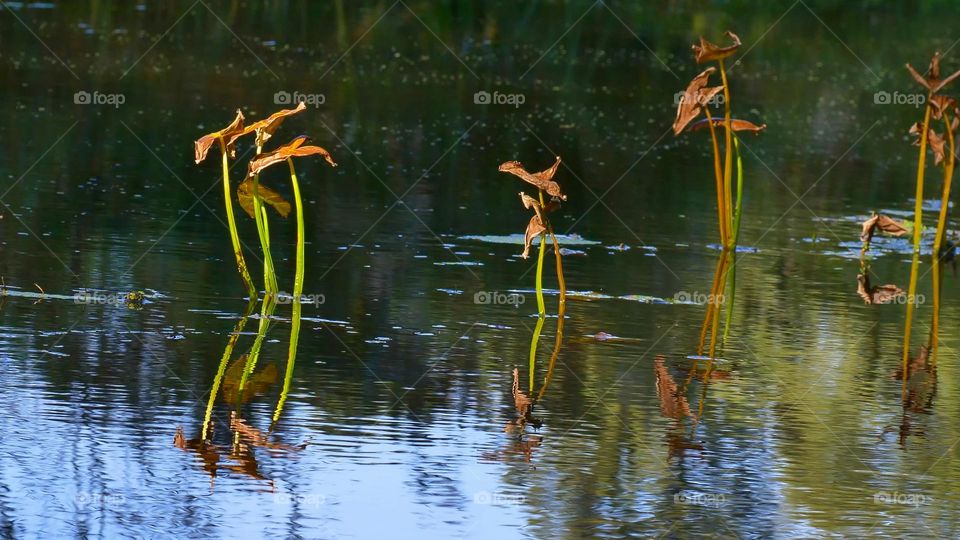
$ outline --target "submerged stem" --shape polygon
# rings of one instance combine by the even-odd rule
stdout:
[[[244,328],[249,317],[253,310],[253,304],[248,303],[244,312],[233,328],[222,356],[213,383],[205,412],[201,435],[201,440],[206,441],[210,432],[210,425],[213,409],[222,381],[223,377],[237,341]]]
[[[919,155],[916,182],[915,209],[913,237],[913,249],[910,280],[908,290],[904,335],[902,359],[903,385],[903,391],[905,395],[907,385],[912,321],[917,284],[919,261],[922,226],[922,213],[924,177],[929,124],[931,115],[931,107],[928,99],[921,133]]]
[[[536,355],[540,337],[545,320],[545,316],[541,315],[538,318],[531,341],[529,353],[529,390],[532,394],[534,387],[536,359]]]

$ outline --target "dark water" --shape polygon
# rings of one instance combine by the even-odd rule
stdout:
[[[946,50],[945,69],[955,68],[956,8],[949,1],[912,6],[873,2],[663,3],[517,3],[127,2],[8,2],[0,12],[0,149],[0,272],[9,291],[0,308],[0,464],[0,537],[298,536],[303,537],[768,537],[957,535],[959,419],[956,280],[947,272],[938,369],[915,378],[905,408],[898,379],[904,306],[865,306],[856,293],[859,223],[873,210],[910,211],[916,154],[905,131],[923,109],[876,103],[875,92],[917,92],[902,64],[924,65],[934,49]],[[238,106],[253,120],[274,111],[275,92],[322,95],[324,103],[285,123],[278,140],[307,132],[341,164],[336,170],[310,158],[299,162],[308,230],[306,293],[324,302],[306,306],[292,388],[278,424],[270,426],[285,368],[290,310],[282,304],[262,350],[263,388],[230,425],[232,405],[217,401],[210,452],[184,451],[200,436],[206,402],[228,337],[246,307],[229,246],[217,158],[194,166],[191,141],[226,124]],[[708,295],[716,261],[716,220],[707,138],[701,133],[672,137],[673,97],[697,71],[688,48],[700,32],[716,37],[727,27],[740,33],[746,53],[730,73],[736,115],[769,124],[762,136],[744,138],[747,191],[735,313],[713,383],[689,385],[683,403],[661,402],[657,392],[687,380],[705,307],[673,300]],[[570,197],[552,222],[566,236],[568,298],[564,340],[547,387],[523,430],[517,430],[512,369],[529,395],[528,350],[535,323],[532,262],[519,259],[520,244],[490,241],[522,233],[529,216],[515,196],[525,186],[496,167],[510,158],[544,169],[556,154],[565,160],[557,178]],[[907,240],[878,240],[872,267],[886,281],[905,286],[909,272]],[[281,288],[292,287],[295,223],[274,219],[271,225]],[[558,321],[546,319],[531,394],[543,388]],[[477,91],[523,95],[520,106],[473,103]],[[523,305],[477,303],[476,294],[521,293]],[[79,91],[124,100],[119,106],[74,103]],[[140,308],[113,301],[116,294],[139,289],[148,296]],[[253,223],[238,213],[245,244],[258,248]],[[241,334],[234,357],[251,348],[256,319]],[[290,196],[285,174],[268,172],[263,181]],[[931,308],[919,308],[916,334],[929,330]],[[76,293],[97,290],[97,302],[76,303]],[[931,169],[929,199],[939,188],[938,170]],[[545,287],[557,287],[549,256]],[[235,180],[249,156],[241,146]],[[257,249],[247,250],[257,276]]]

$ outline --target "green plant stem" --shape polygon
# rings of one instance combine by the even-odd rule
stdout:
[[[955,163],[955,144],[954,135],[951,128],[951,122],[948,111],[944,111],[943,118],[947,135],[949,153],[944,168],[944,177],[939,215],[933,249],[933,262],[934,284],[933,293],[934,303],[931,330],[931,347],[933,352],[937,351],[939,339],[938,333],[939,327],[941,285],[940,274],[942,259],[943,242],[945,234],[951,187]]]
[[[278,293],[278,286],[270,248],[269,235],[268,218],[261,198],[259,195],[259,173],[253,176],[253,200],[255,220],[261,245],[262,252],[264,256],[264,285],[267,295],[274,296]],[[256,150],[258,156],[262,151],[262,147],[258,144]]]
[[[296,208],[297,226],[296,259],[296,271],[293,291],[291,325],[291,332],[289,341],[288,356],[283,386],[273,417],[273,423],[277,422],[280,416],[291,386],[297,351],[301,319],[301,297],[303,289],[305,269],[305,236],[302,199],[294,165],[292,159],[287,159],[290,171],[290,177],[293,188]]]
[[[913,237],[913,248],[911,272],[908,290],[902,358],[903,392],[905,396],[907,387],[912,321],[917,284],[922,227],[922,208],[924,193],[924,177],[929,125],[931,114],[930,100],[928,98],[925,110],[925,115],[921,133],[918,164],[916,180],[915,211]]]
[[[715,186],[717,199],[717,207],[721,244],[725,246],[728,240],[727,227],[727,220],[725,216],[726,203],[724,199],[724,195],[723,178],[721,168],[719,147],[715,129],[709,107],[704,106],[703,109],[705,113],[709,130],[710,131],[714,161]]]
[[[249,317],[253,310],[253,304],[248,303],[246,310],[233,328],[222,356],[213,383],[206,408],[201,435],[201,440],[207,440],[210,433],[210,424],[214,405],[228,364],[237,341],[244,328]]]
[[[244,283],[248,290],[249,297],[251,302],[256,302],[258,298],[258,294],[248,271],[244,256],[242,252],[235,221],[232,202],[232,193],[229,180],[229,174],[228,153],[224,139],[220,136],[219,141],[222,157],[223,190],[224,190],[225,205],[232,245],[235,255],[238,270]]]
[[[733,139],[737,168],[737,181],[736,200],[730,254],[730,267],[728,271],[729,279],[727,287],[730,291],[729,295],[724,295],[724,301],[726,305],[726,317],[723,338],[724,344],[728,337],[731,321],[733,314],[736,289],[736,264],[738,239],[741,221],[743,190],[743,167],[738,138],[734,134]]]
[[[722,80],[725,103],[724,121],[725,137],[724,177],[725,211],[726,221],[728,226],[727,242],[732,241],[732,236],[730,229],[733,220],[732,201],[732,149],[731,104],[730,93],[723,58],[718,61]]]
[[[540,317],[545,316],[545,305],[542,288],[542,279],[546,239],[544,235],[540,235],[540,244],[538,256],[536,276],[536,294],[538,309],[538,313]],[[543,190],[538,190],[541,208],[545,208]],[[546,210],[541,210],[542,214]]]

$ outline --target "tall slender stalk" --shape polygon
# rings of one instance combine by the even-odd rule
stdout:
[[[532,392],[534,388],[536,360],[536,355],[540,337],[545,320],[545,315],[540,315],[536,324],[531,341],[529,352],[529,391]]]
[[[731,109],[731,98],[723,59],[718,60],[719,68],[723,85],[723,89],[725,104],[724,120],[725,142],[724,171],[723,176],[724,180],[725,214],[728,227],[727,241],[732,241],[732,235],[730,230],[733,218],[731,185],[732,181],[732,154],[733,146],[732,142]]]
[[[233,194],[230,186],[229,175],[228,152],[225,141],[222,136],[218,138],[222,157],[222,174],[225,205],[232,245],[235,255],[238,270],[244,283],[248,290],[249,297],[252,302],[256,302],[258,298],[257,290],[250,276],[240,244],[233,211],[232,198]]]
[[[730,291],[729,298],[725,296],[723,300],[726,306],[726,317],[723,338],[724,344],[728,337],[731,321],[733,314],[736,289],[736,264],[738,239],[741,221],[742,209],[743,185],[743,168],[738,139],[734,134],[733,139],[737,168],[737,181],[736,200],[731,243],[729,275],[728,287]]]
[[[292,304],[291,330],[289,342],[287,365],[281,395],[274,413],[273,422],[277,421],[281,413],[291,386],[297,351],[301,319],[301,298],[303,289],[305,269],[305,237],[302,199],[294,165],[292,159],[287,159],[290,171],[290,177],[293,188],[296,208],[297,224],[296,263],[296,271],[293,291]]]
[[[728,237],[727,227],[728,222],[726,218],[726,203],[724,197],[723,175],[721,169],[720,154],[717,136],[712,117],[709,110],[709,106],[704,106],[703,110],[707,119],[708,126],[711,136],[712,147],[714,160],[714,168],[716,188],[718,220],[719,222],[719,232],[721,239],[721,245],[726,246]]]
[[[924,193],[924,177],[929,125],[931,114],[930,100],[928,98],[925,110],[925,115],[921,132],[920,144],[916,183],[915,208],[913,238],[913,248],[911,272],[908,290],[902,358],[903,382],[903,392],[906,392],[907,385],[913,312],[916,295],[922,227],[922,208]]]
[[[931,346],[933,351],[937,351],[939,340],[938,332],[939,328],[940,304],[941,289],[940,272],[942,265],[942,254],[952,180],[955,164],[955,142],[948,111],[943,111],[943,118],[947,135],[949,153],[944,168],[944,176],[941,200],[935,239],[933,247],[933,295],[934,303],[931,330]]]
[[[546,240],[545,235],[541,235],[540,240],[540,244],[538,256],[536,276],[536,295],[538,307],[538,313],[540,317],[545,317],[545,305],[542,288],[542,278],[546,244]],[[544,191],[538,188],[539,200],[541,208],[545,208]]]
[[[259,194],[259,173],[254,175],[253,180],[253,202],[255,218],[262,251],[264,256],[264,285],[267,296],[275,296],[278,292],[278,286],[270,248],[268,218],[261,198]],[[262,151],[262,145],[257,145],[256,150],[258,156]]]

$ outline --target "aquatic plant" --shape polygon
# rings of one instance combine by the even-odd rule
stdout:
[[[924,183],[927,149],[931,149],[935,157],[935,165],[944,164],[944,178],[940,212],[933,249],[933,269],[939,275],[950,190],[955,160],[954,137],[958,114],[956,101],[938,93],[945,87],[960,76],[960,70],[941,79],[940,53],[936,52],[932,58],[928,71],[923,76],[908,63],[906,68],[915,81],[928,91],[923,121],[912,126],[910,132],[918,137],[919,155],[916,176],[912,259],[905,320],[902,362],[904,377],[904,391],[906,393],[913,317],[919,270],[920,247],[922,236],[922,208],[924,197]],[[948,155],[944,138],[930,128],[931,120],[943,120],[947,139],[949,143]],[[934,328],[939,324],[939,289],[934,294]],[[938,340],[935,333],[932,339],[935,344]],[[940,280],[935,280],[938,288]],[[952,109],[953,119],[949,116]]]
[[[519,161],[509,161],[500,165],[498,171],[514,175],[538,188],[538,200],[520,192],[521,201],[525,208],[534,210],[534,214],[529,221],[525,232],[523,258],[528,259],[531,244],[536,238],[540,238],[540,247],[536,277],[536,292],[538,307],[538,312],[541,317],[545,315],[545,308],[542,289],[542,277],[546,238],[545,234],[549,234],[557,251],[557,259],[558,281],[563,284],[562,266],[560,262],[560,253],[558,243],[549,220],[546,214],[560,208],[560,201],[564,201],[568,198],[561,190],[559,185],[553,178],[561,162],[561,158],[557,156],[553,165],[548,169],[535,173],[529,173]],[[544,193],[552,196],[549,204],[545,200]],[[560,303],[565,302],[565,294],[561,294]]]
[[[291,210],[290,203],[276,192],[259,183],[259,174],[247,177],[238,187],[237,194],[239,203],[248,215],[255,220],[264,257],[264,281],[267,295],[275,295],[279,292],[269,243],[269,225],[267,215],[263,207],[263,202],[272,207],[285,219]],[[283,109],[265,118],[245,127],[243,131],[232,137],[228,144],[232,144],[239,138],[252,133],[255,137],[256,156],[261,154],[264,146],[287,117],[303,112],[307,108],[302,101],[294,109]]]
[[[737,52],[742,43],[737,35],[729,31],[725,33],[731,40],[731,45],[723,47],[718,46],[701,37],[699,43],[692,46],[697,64],[716,62],[716,67],[711,66],[695,76],[679,96],[676,114],[672,128],[676,137],[685,131],[697,131],[704,128],[709,130],[711,142],[719,234],[722,251],[711,289],[710,299],[729,298],[724,335],[726,339],[733,312],[733,301],[735,293],[735,259],[742,214],[743,180],[743,168],[737,132],[747,132],[758,133],[766,128],[766,124],[758,125],[746,120],[732,118],[730,88],[724,60]],[[711,337],[710,356],[714,354],[719,327],[720,307],[721,302],[711,300],[703,322],[698,350],[702,354],[708,329]],[[714,118],[710,111],[710,103],[722,95],[724,110],[723,118]],[[711,75],[720,72],[721,86],[709,86]],[[733,192],[733,168],[735,162],[737,167],[736,203]],[[717,127],[723,128],[724,138],[722,150],[717,133]],[[703,112],[705,119],[693,122]],[[729,283],[730,295],[724,295]]]
[[[291,383],[297,348],[301,318],[301,306],[305,269],[305,237],[302,200],[293,158],[315,155],[319,155],[333,167],[337,166],[328,151],[318,146],[307,145],[309,138],[305,136],[298,136],[287,144],[267,153],[256,156],[249,164],[248,176],[255,176],[268,167],[286,160],[289,168],[290,178],[293,189],[297,221],[296,262],[296,270],[292,298],[292,313],[287,365],[282,395],[274,416],[274,421],[278,418],[283,405],[283,399],[286,395]]]
[[[213,145],[218,143],[222,157],[222,176],[225,206],[231,240],[239,273],[247,289],[250,303],[255,303],[259,297],[249,273],[238,236],[233,210],[229,176],[229,158],[235,158],[235,145],[226,141],[232,140],[244,130],[244,117],[242,112],[238,109],[234,120],[225,128],[205,135],[195,141],[195,163],[199,164],[204,161]]]

